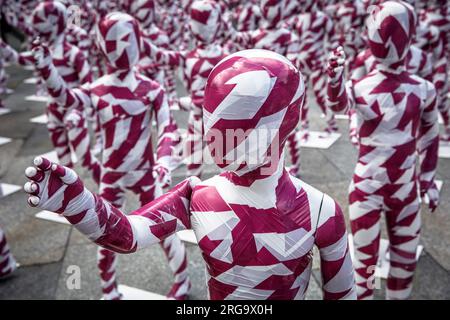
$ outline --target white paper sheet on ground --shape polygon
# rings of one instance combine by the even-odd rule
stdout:
[[[197,239],[193,230],[184,230],[177,232],[178,237],[179,235],[180,240],[186,242],[194,244],[198,244]]]
[[[446,141],[440,141],[439,146],[439,157],[442,158],[450,158],[450,142]]]
[[[30,71],[34,71],[35,69],[36,68],[32,65],[27,65],[22,68],[25,70]]]
[[[389,241],[385,239],[380,239],[379,254],[377,265],[375,272],[375,276],[383,279],[387,279],[389,270],[389,263],[390,257],[388,248],[389,244]],[[351,257],[354,262],[353,236],[350,233],[348,236],[349,245],[349,249]],[[418,261],[423,251],[423,246],[418,244],[416,255],[416,260]]]
[[[441,180],[435,180],[436,185],[439,192],[441,191],[443,185],[443,181]],[[425,204],[429,204],[429,199],[427,195],[425,195],[424,200]]]
[[[25,85],[26,84],[37,84],[39,80],[39,79],[35,77],[31,77],[24,80]]]
[[[122,299],[125,300],[168,300],[166,296],[151,292],[136,288],[124,285],[119,284],[118,287],[118,291],[123,295]]]
[[[10,138],[4,137],[0,137],[0,146],[8,143],[12,141],[12,139]]]
[[[46,103],[50,101],[50,97],[46,96],[30,95],[31,96],[26,96],[25,99],[27,101],[42,102]]]
[[[12,194],[20,190],[21,188],[21,186],[5,183],[0,183],[0,198],[2,198]]]
[[[36,218],[49,221],[63,224],[67,225],[71,225],[70,224],[67,220],[67,219],[60,215],[56,213],[48,211],[39,211],[35,216]]]
[[[47,124],[48,120],[48,118],[46,114],[42,114],[42,115],[34,117],[30,119],[30,122],[40,124]]]
[[[10,113],[11,111],[10,109],[6,108],[2,108],[4,107],[0,108],[0,115],[4,115]]]
[[[331,147],[341,136],[341,134],[337,133],[332,133],[330,134],[326,132],[310,131],[309,133],[309,137],[306,141],[302,140],[300,144],[302,148],[303,147],[312,148],[327,149]],[[302,133],[303,132],[299,132],[296,134],[301,135]]]

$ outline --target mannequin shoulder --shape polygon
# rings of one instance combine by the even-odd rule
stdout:
[[[436,96],[436,90],[435,85],[431,82],[419,76],[414,74],[415,75],[411,75],[411,78],[418,83],[419,90],[415,91],[415,94],[421,96],[419,97],[423,100],[427,100],[435,96]]]
[[[306,194],[312,219],[319,216],[321,205],[325,194],[321,191],[301,180],[295,177],[289,176],[298,193],[299,194],[303,192]]]
[[[226,211],[230,210],[228,206],[224,200],[225,194],[227,187],[221,188],[218,186],[223,186],[225,181],[227,180],[218,175],[208,179],[200,182],[195,185],[192,191],[191,208],[195,211]]]
[[[328,221],[328,220],[336,215],[336,213],[340,212],[339,206],[336,201],[327,194],[294,177],[290,177],[298,191],[303,190],[307,195],[310,213],[311,221],[313,225],[319,227]]]

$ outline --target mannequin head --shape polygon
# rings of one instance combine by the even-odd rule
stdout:
[[[109,66],[113,69],[120,70],[128,70],[138,63],[140,56],[140,35],[139,24],[136,19],[127,14],[117,12],[113,12],[102,18],[97,26],[96,31],[97,42],[100,49],[106,58]]]
[[[142,29],[146,29],[150,28],[152,24],[155,20],[155,5],[154,0],[128,0],[125,6],[125,11],[132,16],[139,22]]]
[[[203,110],[204,124],[204,134],[213,159],[219,168],[236,173],[239,177],[247,174],[268,175],[272,173],[271,169],[277,168],[282,158],[283,148],[288,137],[294,130],[298,123],[305,92],[303,78],[301,74],[288,59],[274,52],[260,49],[253,49],[238,52],[227,57],[217,64],[210,74],[206,85]]]
[[[60,38],[64,33],[66,26],[67,15],[66,8],[63,4],[57,1],[46,1],[41,3],[32,11],[31,21],[33,28],[42,40],[50,45],[54,44],[56,40]]]
[[[415,33],[415,17],[413,9],[409,4],[402,2],[388,1],[371,7],[371,11],[366,21],[368,34],[368,44],[374,56],[381,64],[394,69],[404,64],[403,62],[406,56],[413,37]]]
[[[198,41],[206,44],[211,43],[215,40],[220,29],[221,23],[221,12],[220,7],[216,2],[209,0],[194,1],[190,7],[190,16],[189,25],[192,33]]]

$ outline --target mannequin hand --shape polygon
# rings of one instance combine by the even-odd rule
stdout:
[[[52,162],[45,158],[37,156],[34,160],[34,166],[29,167],[25,170],[25,174],[29,180],[24,186],[24,190],[29,194],[28,203],[31,206],[58,213],[63,213],[68,215],[80,213],[91,208],[94,201],[93,194],[85,188],[82,182],[78,176],[73,170]]]
[[[161,186],[161,188],[166,188],[170,186],[171,182],[171,175],[168,169],[164,166],[160,164],[156,164],[153,170],[154,170],[154,175],[157,181]]]
[[[439,196],[439,191],[435,182],[433,181],[429,186],[427,190],[425,191],[421,187],[421,195],[422,199],[426,194],[428,196],[429,202],[428,206],[432,213],[433,212],[434,212],[437,207],[439,203],[439,199],[440,195]],[[421,185],[423,184],[422,182]]]
[[[327,69],[328,74],[331,81],[334,82],[341,78],[342,75],[344,70],[345,60],[345,55],[344,51],[342,47],[338,47],[338,48],[332,51],[328,58]]]
[[[71,129],[79,127],[81,122],[83,121],[82,115],[81,115],[80,111],[76,110],[72,110],[72,111],[68,113],[64,119],[64,123],[67,129]]]
[[[38,69],[42,69],[51,64],[52,60],[51,54],[49,49],[48,46],[42,43],[41,42],[39,37],[38,37],[33,41],[32,46],[32,50],[33,56],[35,60],[35,64]]]

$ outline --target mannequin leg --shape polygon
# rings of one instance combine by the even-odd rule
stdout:
[[[305,94],[303,106],[301,110],[300,131],[301,129],[302,135],[301,139],[307,140],[309,136],[309,122],[308,118],[309,108],[307,89]],[[307,74],[305,77],[305,85],[308,86],[309,80],[309,78]]]
[[[168,260],[170,268],[174,276],[174,282],[171,289],[167,295],[167,297],[177,300],[182,300],[186,299],[191,286],[187,268],[187,259],[185,246],[176,234],[175,234],[163,240],[160,244]],[[149,190],[144,192],[141,188],[139,192],[141,206],[143,206],[151,201],[155,198],[154,188],[150,188]]]
[[[72,168],[73,166],[71,155],[71,150],[69,144],[69,140],[67,135],[67,131],[64,122],[64,115],[54,104],[50,104],[47,109],[47,113],[48,121],[47,126],[49,133],[51,141],[54,147],[58,157],[60,164]]]
[[[321,68],[318,68],[312,72],[311,77],[311,81],[312,87],[315,97],[315,99],[319,107],[326,118],[327,126],[326,131],[330,133],[338,131],[337,123],[333,112],[326,107],[325,98],[326,79],[325,74],[326,76],[326,71]]]
[[[192,103],[188,123],[187,153],[188,158],[187,169],[187,176],[194,176],[201,177],[203,166],[203,146],[204,148],[203,139],[203,129],[202,114],[201,105],[199,106]]]
[[[117,300],[121,299],[121,294],[118,290],[118,285],[116,277],[117,254],[104,248],[99,247],[97,254],[97,263],[100,275],[103,297],[106,300]],[[118,208],[122,207],[125,200],[124,196],[125,190],[117,184],[110,183],[115,179],[114,175],[106,174],[102,178],[99,192],[102,198],[103,198]]]
[[[6,277],[10,275],[17,269],[17,265],[16,261],[10,251],[10,249],[5,235],[2,229],[0,227],[0,279]]]
[[[373,299],[373,281],[378,258],[380,235],[380,229],[381,207],[377,197],[380,196],[368,195],[358,189],[354,189],[350,194],[350,203],[349,212],[353,237],[354,249],[354,261],[356,285],[358,299]]]
[[[388,230],[390,255],[390,267],[387,281],[386,296],[387,299],[407,299],[411,295],[413,278],[416,265],[416,252],[418,247],[421,224],[421,219],[419,209],[419,202],[415,189],[408,200],[398,204],[386,213],[386,217]]]

